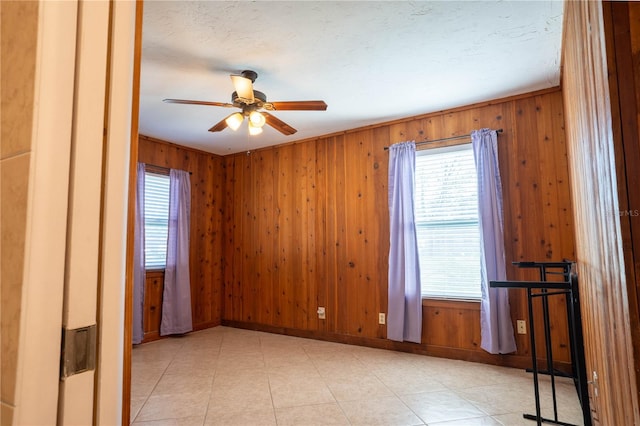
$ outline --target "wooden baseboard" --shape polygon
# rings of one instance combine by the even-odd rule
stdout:
[[[143,339],[141,342],[141,344],[147,343],[161,339],[161,337],[158,331],[152,331],[154,332],[149,332],[144,334]]]
[[[141,344],[147,343],[158,340],[166,338],[172,336],[161,336],[158,331],[154,331],[145,333]],[[220,321],[213,321],[211,322],[201,323],[193,325],[193,331],[198,331],[206,329],[215,327],[221,325]]]

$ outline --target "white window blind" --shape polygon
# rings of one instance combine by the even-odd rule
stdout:
[[[418,152],[416,158],[416,180],[415,209],[422,288],[422,295],[428,297],[456,298],[461,299],[477,299],[481,298],[480,275],[480,243],[477,206],[477,181],[471,144],[449,147],[424,150]]]
[[[145,230],[145,268],[149,270],[156,269],[164,269],[166,264],[166,258],[168,227],[169,199],[169,189],[170,181],[169,176],[150,172],[145,172],[144,212],[145,212],[144,222]]]

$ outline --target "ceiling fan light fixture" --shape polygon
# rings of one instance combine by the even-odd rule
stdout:
[[[248,126],[249,132],[249,134],[253,136],[261,134],[263,131],[262,127],[256,126],[249,120]]]
[[[252,125],[256,127],[260,128],[264,126],[266,122],[264,115],[257,111],[252,111],[249,116],[249,120],[251,124]]]
[[[267,102],[267,96],[262,92],[253,89],[253,83],[257,77],[257,72],[249,70],[243,70],[240,75],[230,75],[235,90],[231,95],[231,103],[178,99],[164,99],[163,102],[171,103],[240,108],[241,112],[232,113],[209,129],[210,132],[220,132],[228,127],[235,131],[241,126],[245,116],[247,118],[250,136],[262,133],[265,123],[285,136],[293,135],[297,130],[268,112],[266,111],[286,110],[309,111],[323,111],[327,109],[326,103],[321,100],[297,101],[283,101]]]
[[[225,121],[230,128],[235,131],[239,128],[242,123],[244,119],[243,115],[241,113],[237,112],[230,115],[230,116],[225,119]]]
[[[242,102],[249,104],[254,103],[253,83],[252,79],[246,77],[242,75],[231,75],[231,79],[234,86],[239,97],[242,98]]]

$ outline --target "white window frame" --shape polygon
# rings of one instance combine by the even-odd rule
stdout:
[[[418,151],[416,157],[415,221],[417,229],[423,298],[432,298],[466,300],[481,300],[480,237],[477,206],[477,181],[471,144],[460,144],[452,146],[433,148]],[[446,185],[458,185],[461,198],[458,202],[451,196],[452,191],[446,189]],[[440,208],[432,209],[429,200],[433,201],[436,197],[440,200],[438,204]],[[451,245],[444,243],[445,239],[451,239]],[[446,170],[450,173],[436,176]]]
[[[166,254],[168,231],[169,209],[169,188],[170,182],[169,175],[165,173],[161,173],[151,170],[146,170],[145,173],[144,203],[145,249],[145,270],[164,270],[166,266]]]

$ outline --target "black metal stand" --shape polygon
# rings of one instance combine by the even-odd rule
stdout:
[[[535,400],[536,414],[523,414],[524,418],[535,420],[539,426],[542,422],[570,426],[576,426],[569,423],[563,422],[558,419],[555,378],[559,376],[568,376],[554,368],[549,315],[548,297],[556,295],[565,295],[566,299],[571,353],[572,376],[577,391],[583,414],[584,426],[592,426],[589,405],[583,341],[577,280],[577,276],[573,270],[574,262],[564,261],[562,262],[512,262],[518,268],[535,268],[539,270],[540,281],[490,281],[490,287],[499,288],[519,288],[527,290],[527,295],[530,339]],[[541,297],[546,351],[547,370],[538,369],[533,309],[533,298]],[[541,417],[539,385],[538,378],[539,374],[549,374],[551,383],[554,419],[549,419]],[[562,276],[562,281],[548,279],[550,275]],[[534,289],[541,290],[534,293]]]

